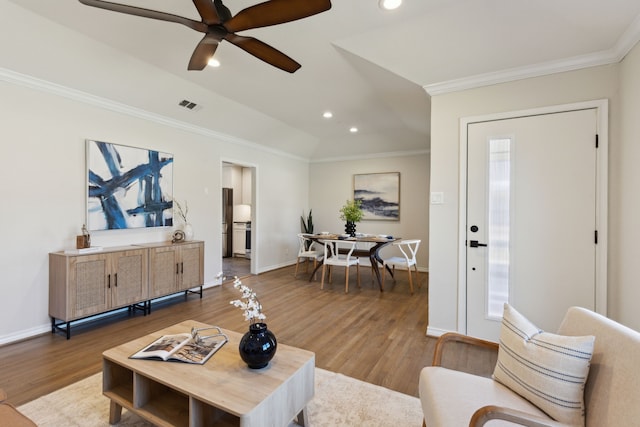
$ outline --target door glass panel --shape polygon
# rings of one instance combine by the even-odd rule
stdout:
[[[511,167],[511,139],[489,139],[489,165],[488,208],[488,271],[486,313],[489,318],[501,319],[504,303],[508,302],[509,292],[509,286],[510,258],[509,254],[510,238],[510,209]]]

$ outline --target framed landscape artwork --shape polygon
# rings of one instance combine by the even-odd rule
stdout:
[[[173,170],[173,155],[156,151],[97,141],[87,140],[86,144],[87,162],[87,225],[89,230],[105,230],[172,226],[173,222],[172,208]]]
[[[361,206],[364,213],[363,220],[381,220],[398,221],[400,213],[400,172],[387,173],[358,174],[354,175],[354,199],[362,202]]]

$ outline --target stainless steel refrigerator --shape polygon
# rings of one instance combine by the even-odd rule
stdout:
[[[233,223],[233,188],[222,188],[222,253],[223,257],[231,257],[233,248],[232,245],[232,239],[233,233],[232,229]]]

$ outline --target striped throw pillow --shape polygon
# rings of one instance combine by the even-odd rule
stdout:
[[[503,384],[538,407],[555,420],[575,426],[584,426],[584,387],[588,374],[595,341],[595,336],[562,336],[542,331],[509,305],[505,304],[500,338],[498,358],[493,378]]]

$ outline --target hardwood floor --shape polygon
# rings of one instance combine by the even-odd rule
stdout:
[[[428,316],[428,274],[420,273],[421,288],[410,296],[406,271],[396,271],[397,283],[387,280],[385,292],[381,293],[371,281],[369,268],[361,268],[362,289],[356,287],[355,270],[351,274],[349,295],[344,293],[344,269],[336,268],[333,275],[333,284],[320,291],[320,281],[308,282],[306,274],[299,274],[295,280],[293,266],[258,275],[243,278],[242,282],[257,293],[267,318],[266,322],[281,343],[306,349],[316,353],[316,366],[411,395],[417,396],[419,371],[431,363],[435,339],[425,336]],[[220,286],[205,290],[202,300],[197,295],[179,296],[153,304],[151,315],[144,316],[140,313],[129,315],[126,311],[73,327],[71,339],[67,341],[62,334],[47,334],[0,347],[0,384],[13,404],[19,405],[101,371],[101,355],[104,350],[184,320],[193,319],[243,333],[249,328],[239,309],[230,305],[229,301],[240,297],[230,281]]]

